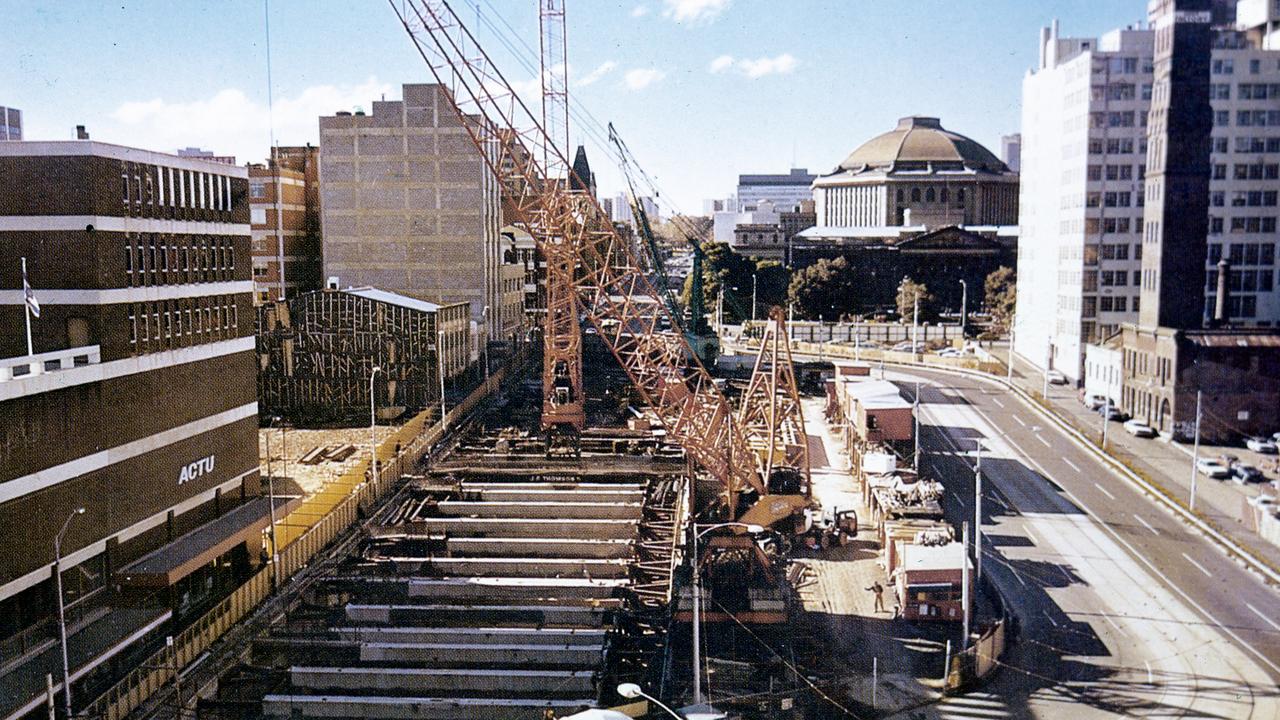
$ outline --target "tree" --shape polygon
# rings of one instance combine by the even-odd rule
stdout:
[[[1013,269],[1006,266],[1002,266],[988,275],[984,283],[984,306],[992,318],[993,330],[1003,334],[1009,330],[1016,303],[1016,275]]]
[[[785,300],[787,286],[790,280],[790,271],[775,261],[754,261],[735,252],[725,243],[708,242],[702,245],[704,303],[707,308],[715,309],[721,288],[724,288],[724,309],[726,322],[739,322],[751,318],[752,284],[755,275],[757,301],[760,305],[756,317],[765,318],[769,305],[782,304]],[[693,283],[691,277],[686,279],[680,300],[688,307]]]
[[[906,275],[899,286],[896,300],[899,316],[904,323],[916,324],[917,320],[915,316],[915,311],[918,306],[921,322],[931,316],[932,304],[935,298],[929,291],[925,284],[916,282]]]
[[[837,320],[851,309],[855,291],[852,273],[848,261],[843,256],[833,259],[821,259],[793,275],[788,290],[788,296],[796,314],[805,319]]]

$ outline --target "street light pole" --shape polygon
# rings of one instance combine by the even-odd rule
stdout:
[[[1043,372],[1043,381],[1042,396],[1045,402],[1048,403],[1049,379],[1049,372],[1052,361],[1052,355],[1053,351],[1052,338],[1049,338],[1047,345],[1047,354]]]
[[[1011,385],[1013,372],[1014,344],[1016,329],[1016,313],[1010,317],[1009,336],[1009,342],[1007,358],[1007,383]]]
[[[1198,474],[1198,454],[1200,442],[1201,416],[1201,391],[1197,391],[1196,400],[1196,411],[1195,430],[1193,450],[1193,460],[1191,468],[1191,478],[1189,507],[1192,512],[1195,512],[1197,480]]]
[[[976,439],[977,450],[974,470],[975,479],[975,571],[977,580],[981,581],[982,571],[981,539],[982,533],[981,527],[982,519],[982,485],[981,462],[981,439]]]
[[[437,335],[437,358],[439,381],[441,418],[440,420],[442,431],[447,431],[447,414],[445,393],[444,354],[443,350],[444,342],[444,333],[443,329],[439,329]]]
[[[278,563],[279,557],[276,529],[276,519],[274,491],[274,475],[271,463],[270,432],[270,424],[274,424],[278,417],[273,416],[265,436],[268,466],[267,472],[268,488],[269,512],[271,524],[270,529],[270,538],[272,553],[272,574],[273,586],[278,587],[279,581],[278,575],[279,571]]]
[[[752,295],[752,318],[753,323],[757,320],[757,273],[753,272]]]
[[[913,435],[914,439],[913,468],[918,475],[919,471],[920,435],[919,401],[920,395],[920,384],[917,380],[915,388],[915,393],[913,401],[913,416],[914,428]]]
[[[374,386],[374,379],[377,373],[383,370],[380,366],[374,366],[370,374],[370,440],[371,462],[371,482],[376,485],[378,477],[378,465],[376,453],[376,420]]]
[[[54,573],[56,584],[61,656],[63,676],[65,712],[68,720],[72,717],[72,692],[69,671],[67,632],[63,591],[61,561],[61,544],[70,524],[75,517],[85,512],[85,507],[78,507],[69,514],[54,540],[55,559],[54,568]]]
[[[965,335],[967,312],[967,282],[963,279],[958,280],[962,286],[962,305],[960,319],[961,338],[963,342]]]
[[[626,683],[618,685],[617,690],[618,694],[627,699],[643,698],[655,704],[669,715],[679,720],[684,720],[675,711],[652,696],[646,693],[637,685],[633,683]]]
[[[1110,407],[1109,386],[1104,402],[1102,417],[1102,431],[1101,435],[1102,441],[1102,450],[1105,451],[1107,447],[1109,420],[1110,421]]]
[[[482,314],[483,320],[482,335],[481,339],[484,349],[483,355],[484,369],[484,376],[487,385],[490,378],[489,356],[488,347],[488,327],[489,305],[484,305]]]

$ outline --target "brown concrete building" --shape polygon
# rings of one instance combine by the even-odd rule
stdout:
[[[320,119],[321,226],[323,239],[323,275],[341,287],[370,286],[438,304],[467,302],[478,335],[490,342],[512,342],[523,336],[523,266],[503,264],[500,245],[501,209],[498,182],[458,119],[443,88],[433,84],[405,84],[402,101],[374,101],[370,115],[344,113]]]
[[[0,549],[0,655],[8,668],[0,678],[0,719],[22,711],[44,688],[44,672],[52,672],[54,538],[66,520],[62,573],[72,620],[73,680],[90,688],[111,657],[138,642],[153,642],[211,604],[257,559],[269,507],[259,493],[246,169],[238,167],[90,141],[0,143],[0,359],[0,527],[8,529]],[[21,261],[24,257],[41,316],[31,319],[33,356],[26,350]],[[134,609],[120,610],[123,596]],[[147,587],[131,587],[131,577]]]
[[[249,165],[249,196],[252,233],[252,262],[255,304],[294,296],[321,288],[320,202],[319,183],[319,148],[308,145],[300,147],[276,147],[268,165]]]

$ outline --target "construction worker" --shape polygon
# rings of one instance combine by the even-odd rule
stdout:
[[[873,585],[865,589],[875,594],[875,612],[885,612],[883,596],[884,588],[877,579],[873,584]]]

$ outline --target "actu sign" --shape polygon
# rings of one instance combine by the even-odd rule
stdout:
[[[187,465],[182,467],[178,480],[179,485],[187,483],[213,471],[215,463],[216,455],[212,455],[199,459]]]

